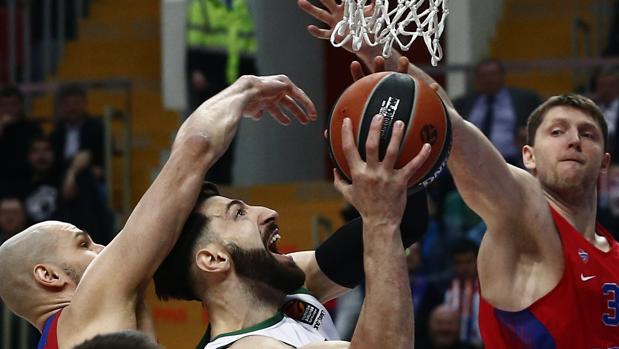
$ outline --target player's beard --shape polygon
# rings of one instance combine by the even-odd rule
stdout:
[[[83,271],[79,270],[76,268],[65,263],[64,262],[61,266],[63,270],[67,275],[75,284],[76,285],[78,285],[81,280],[82,274],[83,276]]]
[[[286,263],[279,262],[272,254],[265,249],[260,248],[250,249],[243,249],[234,243],[230,243],[226,246],[233,261],[235,270],[238,275],[249,280],[264,284],[269,287],[287,294],[291,293],[302,287],[305,281],[305,274],[294,262]]]
[[[557,195],[563,199],[572,202],[577,202],[583,200],[585,195],[595,188],[597,181],[597,174],[592,171],[584,169],[582,173],[578,173],[574,171],[570,172],[561,172],[556,168],[538,172],[537,176],[545,190],[546,190]]]

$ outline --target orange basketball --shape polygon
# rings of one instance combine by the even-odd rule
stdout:
[[[365,144],[373,115],[382,114],[384,119],[380,140],[379,153],[381,159],[383,158],[390,140],[393,124],[397,120],[401,120],[406,124],[396,168],[402,167],[417,155],[424,143],[429,143],[432,147],[430,157],[409,181],[409,192],[423,189],[436,178],[446,164],[451,145],[451,126],[446,109],[436,92],[426,83],[406,74],[391,72],[381,72],[369,75],[355,82],[344,91],[334,107],[329,123],[329,140],[330,154],[337,169],[344,178],[351,180],[349,168],[342,148],[341,129],[344,118],[351,118],[356,144],[361,157],[365,160]]]

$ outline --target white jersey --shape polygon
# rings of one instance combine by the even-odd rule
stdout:
[[[340,339],[331,317],[325,307],[315,298],[311,294],[298,293],[287,296],[285,303],[281,310],[272,317],[252,327],[220,335],[210,341],[204,346],[204,338],[198,348],[211,349],[225,349],[242,338],[250,336],[263,336],[270,337],[296,348],[312,343]]]

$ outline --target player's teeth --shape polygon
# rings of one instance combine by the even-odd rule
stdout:
[[[279,234],[275,234],[275,236],[274,234],[270,241],[270,244],[273,244],[278,241],[281,237]]]

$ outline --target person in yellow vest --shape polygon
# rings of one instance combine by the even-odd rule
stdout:
[[[255,63],[256,41],[254,33],[254,26],[246,0],[187,0],[187,29],[186,33],[187,53],[186,61],[189,110],[194,110],[205,100],[216,94],[228,86],[241,75],[256,75],[257,71]],[[233,161],[234,143],[215,165],[207,175],[207,179],[219,184],[231,184],[231,170]]]

